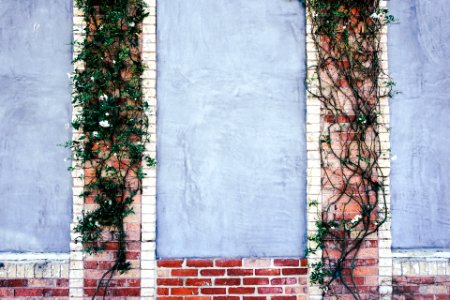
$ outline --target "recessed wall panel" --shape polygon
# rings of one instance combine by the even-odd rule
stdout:
[[[71,120],[71,87],[67,73],[71,71],[72,48],[70,44],[72,40],[72,0],[8,0],[0,2],[0,203],[0,251],[64,252],[69,250],[69,240],[72,205],[71,173],[66,170],[70,163],[64,160],[70,156],[70,151],[59,146],[69,140],[71,136],[70,124]]]
[[[389,27],[389,63],[391,75],[397,84],[396,89],[400,92],[391,101],[391,129],[392,165],[391,180],[392,202],[392,234],[394,248],[406,249],[425,248],[450,249],[450,151],[450,74],[448,70],[448,64],[450,60],[450,6],[447,0],[397,0],[389,2],[391,12],[400,22]]]
[[[305,181],[306,169],[305,132],[305,12],[299,1],[273,0],[222,1],[212,0],[172,0],[158,2],[158,114],[157,247],[158,257],[198,257],[303,256],[305,247]]]

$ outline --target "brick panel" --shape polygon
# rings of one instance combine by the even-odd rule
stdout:
[[[161,300],[271,300],[298,300],[307,299],[308,286],[307,282],[308,264],[306,259],[204,259],[200,260],[194,259],[166,260],[158,260],[157,267],[157,298]]]
[[[393,276],[393,300],[414,300],[416,299],[421,300],[450,300],[450,276],[442,275],[437,275],[433,276]]]

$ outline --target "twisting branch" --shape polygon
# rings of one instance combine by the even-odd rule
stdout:
[[[309,79],[308,92],[321,102],[325,123],[324,133],[321,138],[321,161],[324,178],[322,183],[325,199],[323,204],[321,220],[317,222],[317,233],[308,238],[317,245],[308,249],[309,253],[315,253],[318,249],[322,249],[322,261],[313,265],[311,282],[320,284],[326,294],[336,295],[332,288],[337,284],[342,285],[356,299],[361,299],[354,276],[358,255],[368,237],[376,233],[381,225],[386,221],[388,213],[383,181],[383,174],[378,161],[381,153],[380,138],[380,99],[389,96],[391,84],[380,83],[380,77],[388,78],[382,68],[381,59],[382,46],[381,37],[383,26],[394,20],[387,10],[379,7],[379,0],[308,0],[308,16],[311,21],[311,33],[317,54],[317,63],[314,68],[314,77]]]
[[[132,203],[134,198],[141,193],[141,181],[144,175],[141,164],[144,159],[150,167],[156,162],[145,154],[145,146],[149,139],[147,114],[148,104],[143,99],[141,84],[141,78],[144,68],[140,53],[140,40],[143,19],[147,16],[143,0],[112,0],[108,1],[90,0],[76,0],[76,5],[84,14],[85,27],[83,30],[84,40],[73,42],[82,50],[72,63],[83,66],[74,71],[73,78],[74,90],[73,105],[79,112],[72,124],[75,129],[81,132],[80,136],[66,145],[72,149],[76,163],[74,168],[84,168],[84,191],[82,195],[86,201],[92,203],[88,210],[84,211],[74,231],[80,235],[76,240],[82,243],[85,251],[92,254],[104,251],[110,243],[116,251],[115,260],[111,268],[104,273],[92,298],[99,296],[106,297],[108,288],[115,273],[124,273],[130,269],[130,264],[126,259],[126,233],[123,219],[133,213]]]

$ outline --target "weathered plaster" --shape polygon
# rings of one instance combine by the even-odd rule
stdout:
[[[407,1],[390,1],[390,10],[399,20],[399,24],[390,27],[389,44],[390,72],[397,84],[396,89],[401,92],[392,99],[390,108],[391,116],[392,169],[391,178],[392,200],[392,231],[394,248],[407,249],[433,248],[450,249],[450,199],[449,195],[450,185],[450,157],[449,153],[450,141],[450,78],[447,63],[450,59],[450,18],[450,7],[447,0],[409,0]]]
[[[158,168],[157,201],[158,230],[157,250],[160,257],[304,256],[306,229],[305,171],[306,167],[305,135],[305,29],[304,10],[298,1],[279,0],[217,1],[213,0],[191,1],[174,0],[158,2]]]
[[[66,169],[71,163],[63,161],[71,155],[68,150],[58,146],[69,140],[71,136],[70,124],[71,116],[71,87],[67,73],[71,71],[72,47],[70,46],[72,34],[72,2],[68,0],[22,0],[22,1],[0,1],[0,189],[1,193],[0,198],[0,251],[65,252],[69,250],[69,227],[71,219],[71,174]]]

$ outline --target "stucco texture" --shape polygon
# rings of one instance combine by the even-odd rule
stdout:
[[[158,2],[158,126],[157,231],[157,252],[159,257],[225,257],[304,256],[306,234],[305,227],[305,186],[306,164],[305,137],[305,30],[304,9],[298,1],[276,0],[219,1],[215,0],[173,0]]]
[[[450,249],[450,154],[450,75],[447,64],[450,60],[450,6],[448,0],[396,0],[389,2],[391,13],[399,19],[399,23],[391,26],[389,30],[389,59],[390,73],[397,84],[396,88],[400,93],[393,98],[390,105],[391,119],[392,166],[391,179],[392,201],[392,234],[394,248],[401,249],[431,248]]]
[[[0,251],[64,252],[69,250],[69,229],[72,207],[71,174],[66,170],[70,163],[63,160],[71,155],[68,150],[58,146],[69,140],[71,136],[70,124],[71,118],[71,88],[67,73],[71,71],[72,48],[70,44],[72,39],[72,2],[68,0],[9,0],[0,2],[0,203]]]

